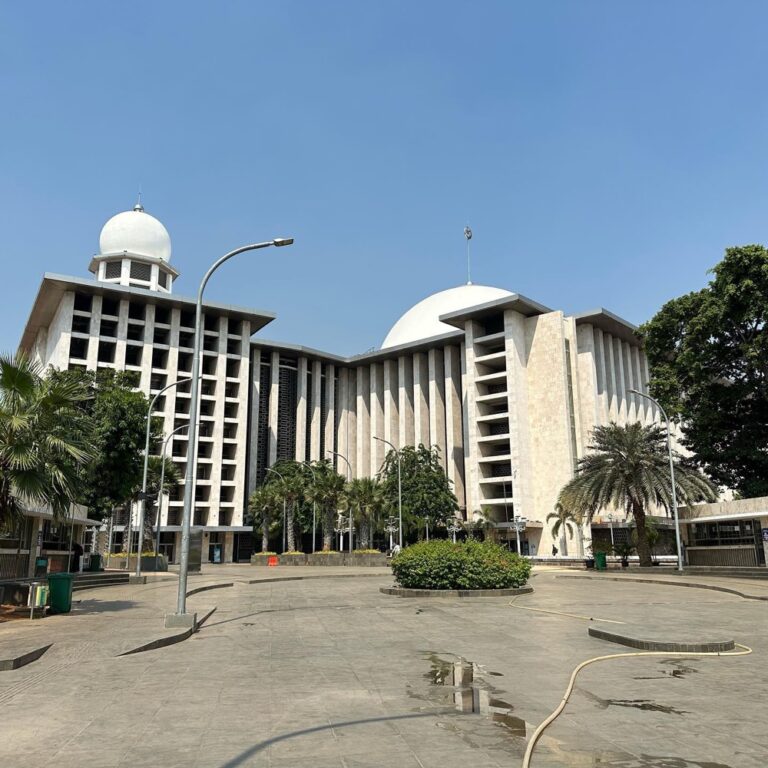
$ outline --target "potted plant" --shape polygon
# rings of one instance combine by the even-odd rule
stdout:
[[[621,568],[628,568],[630,555],[634,552],[634,546],[628,542],[623,542],[615,545],[613,549],[614,554],[621,558]]]

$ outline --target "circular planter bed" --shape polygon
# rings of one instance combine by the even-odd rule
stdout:
[[[393,558],[391,563],[397,589],[412,590],[416,592],[415,596],[425,596],[432,592],[454,597],[467,595],[486,596],[510,594],[519,594],[518,590],[524,588],[530,575],[531,565],[527,560],[494,543],[471,540],[456,543],[446,540],[434,540],[430,542],[421,542],[404,549]]]
[[[517,588],[483,589],[469,590],[412,589],[397,587],[380,587],[381,593],[404,598],[478,598],[514,596],[532,593],[534,588],[528,586]]]

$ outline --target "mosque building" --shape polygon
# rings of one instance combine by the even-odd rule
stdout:
[[[436,445],[459,502],[459,515],[468,522],[482,518],[515,548],[514,519],[527,519],[520,547],[525,554],[548,554],[554,543],[546,519],[587,445],[592,428],[609,422],[652,421],[657,418],[645,401],[626,394],[631,387],[647,393],[648,365],[634,326],[602,308],[570,316],[508,290],[469,283],[432,294],[415,305],[394,323],[379,349],[351,357],[265,340],[260,332],[276,316],[266,311],[205,302],[198,462],[195,468],[188,467],[189,445],[183,429],[168,440],[168,452],[182,474],[196,470],[193,526],[201,530],[209,552],[217,548],[224,562],[248,560],[254,545],[246,509],[250,492],[264,479],[267,468],[282,459],[317,460],[335,454],[337,470],[354,478],[377,475],[388,447],[377,437],[396,445]],[[101,230],[98,253],[89,262],[93,280],[45,273],[19,347],[46,367],[136,371],[141,391],[151,396],[192,371],[195,301],[172,293],[178,272],[171,264],[171,240],[165,227],[139,205],[110,219]],[[155,404],[166,436],[190,420],[189,383],[167,389]],[[184,487],[181,483],[162,506],[161,550],[178,561]],[[568,543],[571,552],[584,546],[581,535]]]

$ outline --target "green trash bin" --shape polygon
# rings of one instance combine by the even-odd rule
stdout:
[[[56,614],[71,612],[72,598],[72,592],[74,575],[69,573],[54,573],[48,575],[48,580],[50,596],[50,612]]]
[[[596,552],[595,555],[595,566],[596,570],[601,571],[607,570],[607,560],[606,553],[602,552]]]
[[[89,562],[89,566],[88,570],[91,572],[96,572],[101,570],[101,555],[97,553],[91,553]]]

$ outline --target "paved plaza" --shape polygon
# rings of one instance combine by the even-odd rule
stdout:
[[[531,765],[618,768],[765,768],[768,751],[768,670],[768,603],[715,591],[602,579],[587,580],[565,571],[539,570],[530,581],[536,592],[513,599],[403,599],[380,594],[379,587],[392,584],[391,574],[369,569],[350,579],[350,569],[221,567],[190,578],[190,587],[231,582],[232,586],[191,595],[188,606],[200,614],[215,607],[217,611],[191,639],[162,649],[125,656],[116,655],[163,635],[163,613],[176,605],[174,580],[78,592],[72,615],[0,625],[0,651],[53,641],[51,649],[37,661],[17,670],[0,672],[0,764],[15,768],[112,768],[134,766],[237,768],[248,766],[332,768],[493,768],[521,765],[527,737],[560,702],[573,667],[587,658],[631,650],[587,636],[589,625],[618,629],[643,627],[703,637],[727,635],[755,652],[741,657],[641,657],[597,663],[583,670],[563,715],[547,730],[535,750]],[[763,583],[722,580],[721,584],[768,596]],[[249,580],[312,575],[309,579],[253,583]]]

